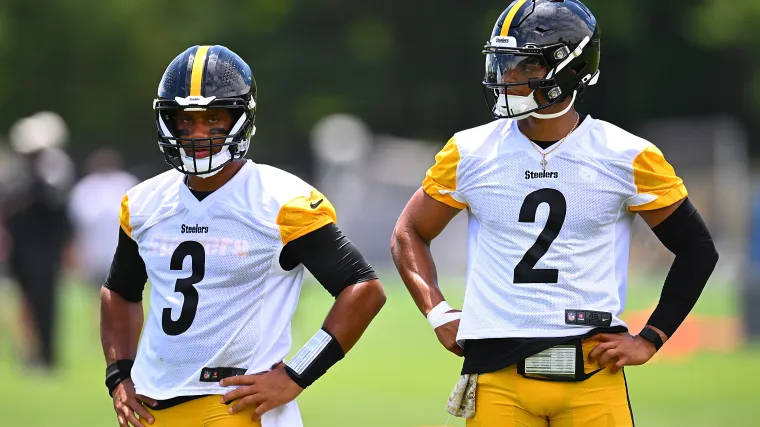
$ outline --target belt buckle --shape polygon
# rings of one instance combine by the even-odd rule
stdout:
[[[576,378],[578,363],[578,346],[571,344],[564,344],[552,347],[527,358],[520,362],[518,369],[520,374],[528,378],[572,381]]]

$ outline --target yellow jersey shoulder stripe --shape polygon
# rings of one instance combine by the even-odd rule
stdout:
[[[467,207],[467,204],[455,198],[453,194],[456,193],[458,181],[457,172],[461,158],[460,153],[455,139],[453,136],[435,157],[436,162],[427,172],[422,186],[424,191],[430,196],[438,201],[458,209],[463,209]]]
[[[668,163],[663,154],[656,146],[650,145],[639,153],[632,161],[634,182],[637,194],[644,194],[655,197],[652,201],[636,206],[628,207],[631,212],[657,209],[669,206],[687,197],[688,192],[681,178],[677,176],[673,167]]]
[[[119,216],[121,229],[132,239],[132,227],[130,221],[130,215],[128,195],[125,195],[122,200],[121,203],[120,215]]]
[[[314,188],[308,197],[304,196],[300,196],[293,199],[282,206],[279,211],[276,219],[276,223],[279,227],[280,234],[283,245],[284,245],[326,225],[337,221],[335,209],[328,199]]]

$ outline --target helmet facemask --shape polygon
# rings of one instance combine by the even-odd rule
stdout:
[[[596,83],[598,70],[593,77],[589,74],[579,79],[589,64],[577,59],[591,39],[587,36],[574,49],[562,43],[545,46],[526,45],[518,48],[516,38],[505,36],[495,36],[485,47],[483,52],[486,56],[486,74],[482,84],[487,105],[495,118],[510,118],[519,120],[531,116],[541,119],[548,119],[561,116],[568,112],[575,101],[577,93],[588,85]],[[563,102],[572,95],[572,101],[561,111],[549,114],[541,114],[540,111]]]
[[[205,178],[215,175],[225,166],[236,159],[243,158],[248,150],[250,139],[255,132],[254,120],[255,102],[251,96],[235,98],[221,99],[197,97],[179,98],[172,100],[156,100],[154,104],[158,131],[159,147],[168,163],[177,170],[188,175],[194,175]],[[175,115],[177,111],[202,111],[212,108],[229,108],[233,118],[233,126],[223,135],[211,135],[207,138],[191,138],[180,134],[177,130]],[[197,157],[196,152],[206,150],[209,154],[204,157]]]

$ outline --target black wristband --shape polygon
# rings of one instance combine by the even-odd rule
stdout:
[[[110,396],[112,396],[113,392],[118,385],[131,377],[131,371],[134,361],[127,359],[122,359],[108,365],[106,369],[106,376],[105,385],[107,386]]]
[[[652,343],[657,351],[662,347],[664,343],[661,336],[657,332],[652,329],[648,327],[644,327],[638,335]]]
[[[309,386],[326,373],[328,369],[343,358],[345,354],[340,344],[330,332],[323,328],[313,336],[285,367],[286,372],[294,382],[304,389]]]

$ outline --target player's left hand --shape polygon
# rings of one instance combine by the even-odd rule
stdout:
[[[284,368],[284,363],[277,363],[270,372],[250,375],[243,375],[226,378],[220,381],[220,385],[225,387],[234,386],[241,386],[221,397],[223,404],[237,399],[241,399],[230,408],[230,413],[236,413],[252,405],[256,407],[252,419],[257,422],[264,413],[294,400],[304,390],[289,377]]]
[[[588,359],[589,363],[593,363],[597,362],[601,366],[610,366],[610,372],[615,373],[620,370],[623,366],[642,365],[651,359],[654,355],[656,350],[653,344],[645,339],[638,336],[633,336],[628,333],[611,334],[609,333],[603,333],[592,336],[590,340],[602,341],[589,353]]]

